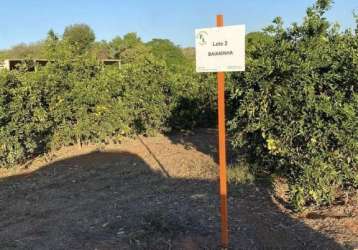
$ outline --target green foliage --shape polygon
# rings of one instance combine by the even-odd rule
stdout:
[[[250,184],[254,182],[255,180],[255,176],[251,173],[250,166],[249,164],[245,163],[241,163],[235,165],[229,166],[228,171],[228,182],[234,184],[238,185],[241,184]]]
[[[166,100],[165,92],[169,83],[165,64],[157,61],[153,58],[149,57],[143,62],[125,65],[123,71],[122,89],[124,90],[124,96],[123,101],[130,112],[128,116],[132,119],[130,125],[139,133],[152,133],[159,130],[166,130],[165,126],[165,122],[170,113],[169,104]]]
[[[111,55],[113,58],[120,59],[123,64],[143,62],[150,53],[150,50],[142,41],[137,35],[137,34],[132,32],[127,34],[122,38],[120,37],[116,37],[111,41],[110,46]]]
[[[123,136],[129,136],[133,134],[152,134],[158,131],[166,131],[173,127],[177,128],[192,127],[197,123],[199,117],[205,113],[206,104],[205,99],[209,92],[204,92],[204,83],[196,85],[199,81],[198,76],[190,69],[186,78],[182,78],[185,74],[177,75],[168,70],[165,62],[159,60],[150,54],[146,54],[143,61],[124,64],[121,69],[115,68],[105,68],[94,58],[90,56],[79,57],[75,60],[68,58],[65,43],[55,43],[56,49],[55,60],[36,72],[28,72],[20,70],[8,72],[3,70],[0,74],[0,166],[12,166],[37,155],[68,145],[77,144],[119,142]],[[183,99],[188,100],[189,104],[183,104]],[[190,108],[194,112],[187,112]],[[191,96],[193,93],[198,96]]]
[[[154,39],[146,44],[149,46],[151,53],[156,57],[161,60],[163,60],[166,62],[167,66],[171,68],[177,66],[181,66],[188,63],[188,61],[179,47],[174,45],[172,42],[166,39]]]
[[[282,20],[276,19],[273,25],[265,29],[268,37],[248,46],[247,71],[243,74],[232,74],[234,84],[231,93],[231,106],[234,115],[229,124],[234,146],[240,150],[246,149],[250,160],[260,160],[263,166],[272,171],[280,171],[290,178],[292,203],[299,209],[307,203],[328,204],[332,202],[337,188],[357,187],[358,165],[358,63],[358,40],[356,35],[349,31],[341,33],[324,18],[324,14],[330,5],[330,1],[317,1],[316,5],[308,10],[302,25],[294,24],[287,29],[283,28]]]
[[[27,72],[25,66],[10,72],[0,72],[0,165],[9,167],[35,156],[68,145],[78,144],[118,142],[125,136],[136,134],[152,134],[158,131],[166,131],[173,129],[192,128],[199,125],[210,126],[211,113],[215,105],[215,83],[213,75],[206,76],[196,74],[192,63],[185,57],[180,49],[167,40],[154,40],[148,44],[143,43],[136,33],[128,33],[123,38],[117,37],[110,42],[95,42],[95,35],[89,26],[82,24],[77,24],[66,27],[62,40],[52,29],[48,33],[47,38],[42,42],[39,51],[51,62],[36,72]],[[121,69],[101,66],[99,59],[112,58],[119,58],[122,63]],[[31,52],[22,57],[37,57],[40,53],[35,56]]]
[[[51,128],[51,121],[48,116],[46,104],[46,89],[38,87],[38,82],[41,81],[42,75],[17,72],[10,74],[3,72],[0,78],[0,102],[1,106],[0,117],[0,165],[9,164],[14,164],[30,155],[41,152],[48,140],[48,132]]]
[[[0,60],[11,59],[16,59],[39,58],[43,58],[45,55],[45,51],[43,50],[44,44],[43,42],[36,42],[38,43],[26,44],[19,44],[15,46],[8,50],[0,51]]]
[[[345,176],[339,173],[339,171],[334,166],[326,164],[319,159],[316,161],[312,161],[310,165],[305,167],[300,175],[298,179],[294,180],[295,183],[290,186],[291,201],[293,206],[297,209],[301,208],[306,204],[307,200],[316,204],[331,204],[336,196],[337,186],[342,185],[342,180]]]
[[[108,59],[112,58],[110,43],[109,45],[106,41],[102,41],[100,42],[95,42],[92,46],[90,52],[90,54],[94,56],[96,58],[101,60]]]
[[[167,91],[168,99],[171,109],[171,115],[169,119],[169,127],[176,129],[191,129],[195,127],[209,127],[215,124],[216,119],[216,77],[212,74],[205,75],[201,74],[196,74],[194,67],[187,66],[189,67],[182,67],[180,71],[176,71],[170,74],[170,83],[169,88]]]
[[[95,35],[93,31],[88,25],[84,24],[76,24],[68,26],[64,29],[63,39],[66,41],[75,49],[74,53],[78,54],[82,54],[91,47],[91,46],[95,40]]]

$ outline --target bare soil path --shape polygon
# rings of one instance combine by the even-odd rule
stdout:
[[[36,160],[27,167],[16,170],[0,170],[0,249],[159,249],[218,249],[219,233],[217,166],[215,162],[216,131],[203,129],[190,134],[180,134],[147,138],[143,137],[125,141],[119,145],[110,145],[100,148],[91,145],[83,148],[73,147],[62,149],[46,163],[43,158]],[[253,185],[230,185],[229,211],[230,215],[230,249],[352,249],[358,240],[356,205],[351,205],[312,212],[300,217],[293,214],[275,199],[269,188],[259,184]]]

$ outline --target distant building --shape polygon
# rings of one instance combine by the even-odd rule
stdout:
[[[18,69],[22,64],[26,64],[27,68],[27,70],[31,72],[33,71],[37,71],[38,67],[40,66],[44,66],[50,61],[46,59],[8,59],[1,62],[0,63],[0,69],[4,69],[9,70],[9,71]],[[119,68],[120,68],[121,64],[120,60],[114,59],[104,59],[99,61],[105,66],[115,66]]]

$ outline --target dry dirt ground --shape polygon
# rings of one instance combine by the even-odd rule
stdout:
[[[179,134],[147,138],[141,137],[125,141],[119,145],[108,145],[99,148],[95,146],[65,148],[53,155],[36,159],[25,167],[14,170],[1,170],[0,175],[0,249],[138,249],[218,249],[220,233],[218,201],[217,166],[215,162],[216,134],[214,130],[201,129],[189,134]],[[229,211],[230,217],[230,249],[354,249],[358,241],[357,204],[350,204],[317,210],[311,210],[303,214],[294,214],[275,198],[274,192],[266,185],[256,184],[246,185],[230,185]]]

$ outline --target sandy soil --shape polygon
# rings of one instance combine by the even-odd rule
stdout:
[[[66,148],[45,157],[39,158],[16,170],[0,170],[0,249],[186,249],[219,249],[220,235],[216,156],[216,131],[203,129],[189,134],[160,135],[156,137],[129,139],[118,145],[74,147]],[[358,232],[357,205],[353,202],[322,209],[312,209],[302,214],[293,214],[285,205],[280,193],[284,196],[284,183],[278,185],[282,185],[276,193],[264,184],[238,185],[230,185],[229,211],[230,217],[230,249],[353,249],[358,246]]]

